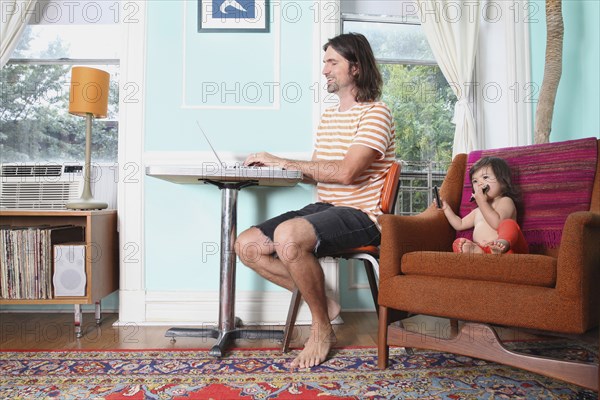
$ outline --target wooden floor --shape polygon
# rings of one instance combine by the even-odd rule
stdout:
[[[103,349],[209,349],[216,342],[212,338],[178,338],[174,344],[164,336],[169,326],[143,326],[132,324],[117,327],[113,326],[117,318],[117,314],[105,314],[97,327],[92,314],[84,314],[83,323],[84,337],[80,339],[75,338],[73,326],[73,315],[65,313],[58,314],[42,313],[1,313],[0,318],[0,350],[34,350]],[[363,347],[373,347],[377,345],[377,318],[375,312],[342,312],[343,323],[334,326],[337,338],[336,347],[358,346]],[[443,336],[450,331],[448,321],[444,319],[416,316],[409,319],[410,325],[429,334],[435,333]],[[527,340],[542,337],[529,331],[501,328],[497,331],[503,340]],[[258,340],[240,339],[235,342],[235,348],[279,348],[281,344],[274,340],[262,339]],[[309,330],[308,326],[297,326],[293,334],[292,348],[302,346],[308,336]],[[584,336],[590,341],[598,341],[598,333],[597,329]],[[259,329],[281,329],[281,327],[265,326]]]
[[[170,326],[142,326],[135,324],[128,324],[124,326],[113,326],[117,318],[117,314],[103,314],[100,325],[96,326],[93,314],[84,314],[83,323],[84,336],[80,340],[75,337],[72,314],[64,313],[1,313],[0,349],[32,350],[97,349],[208,349],[216,342],[211,338],[178,338],[174,344],[164,335]],[[338,338],[338,346],[376,346],[377,318],[374,312],[368,313],[344,313],[342,316],[344,324],[334,325]],[[248,339],[237,339],[233,348],[279,348],[281,344],[275,340],[267,339],[252,340]],[[302,345],[307,338],[308,326],[298,326],[293,334],[292,347]],[[282,326],[262,326],[257,329],[282,329]]]

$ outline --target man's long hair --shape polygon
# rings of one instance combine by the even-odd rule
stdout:
[[[379,70],[376,63],[372,49],[367,39],[362,34],[354,33],[348,33],[339,35],[329,40],[322,48],[326,51],[331,46],[334,50],[346,59],[349,63],[351,68],[356,67],[357,71],[353,76],[357,90],[356,97],[356,101],[361,102],[369,102],[376,101],[381,97],[383,81]]]

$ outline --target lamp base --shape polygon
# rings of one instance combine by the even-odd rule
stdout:
[[[80,210],[104,209],[108,207],[108,203],[96,201],[92,199],[92,200],[79,199],[79,200],[67,203],[65,206],[67,209]]]

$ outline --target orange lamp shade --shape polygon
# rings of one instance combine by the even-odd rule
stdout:
[[[69,113],[81,116],[85,116],[89,113],[98,118],[103,118],[107,116],[108,107],[109,81],[110,74],[108,72],[94,68],[86,67],[73,67],[71,78],[69,106]]]

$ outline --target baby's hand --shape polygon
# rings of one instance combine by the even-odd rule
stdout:
[[[449,206],[447,204],[443,199],[440,199],[442,204],[440,205],[437,204],[437,201],[434,197],[433,203],[437,208],[438,210],[442,211]]]
[[[489,185],[488,187],[487,185],[480,188],[476,188],[475,192],[472,194],[472,198],[479,204],[481,202],[487,202],[488,198],[487,193],[489,189]]]

